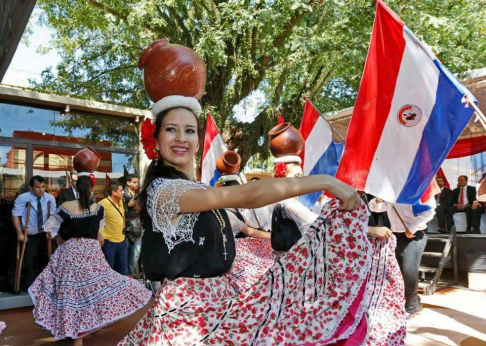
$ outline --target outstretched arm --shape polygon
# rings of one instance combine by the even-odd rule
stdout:
[[[270,179],[261,180],[238,186],[231,186],[223,188],[208,187],[204,190],[196,189],[189,190],[181,195],[179,202],[179,208],[181,213],[188,213],[199,212],[216,209],[235,208],[243,208],[252,209],[262,207],[286,199],[319,191],[326,190],[338,198],[343,202],[341,210],[353,210],[358,207],[361,201],[355,189],[348,185],[328,175],[315,175],[311,176],[298,178]]]
[[[251,237],[263,239],[271,239],[271,235],[270,232],[261,231],[248,226],[246,226],[240,231],[250,237]]]

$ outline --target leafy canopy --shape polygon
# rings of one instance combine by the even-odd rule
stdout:
[[[203,107],[211,112],[231,149],[238,148],[244,162],[258,152],[257,160],[264,162],[268,156],[266,132],[277,122],[278,105],[286,120],[298,126],[302,114],[304,96],[308,96],[323,113],[353,106],[366,57],[374,15],[374,1],[370,0],[186,0],[39,0],[38,4],[44,12],[40,19],[41,23],[54,29],[56,34],[50,47],[61,51],[62,61],[57,67],[57,77],[50,68],[43,72],[41,83],[32,82],[34,87],[40,91],[111,102],[139,108],[149,108],[150,102],[146,95],[137,62],[145,47],[155,40],[163,38],[195,49],[206,61],[208,71],[207,94],[202,98]],[[486,2],[473,0],[390,0],[386,3],[398,13],[409,28],[430,45],[441,61],[455,73],[463,75],[465,71],[486,66]],[[250,123],[239,122],[232,108],[257,90],[264,94],[264,102],[257,107],[255,119]]]

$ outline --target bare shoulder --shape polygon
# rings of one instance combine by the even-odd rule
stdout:
[[[90,211],[92,212],[96,211],[96,208],[97,210],[99,204],[97,203],[93,203],[90,207]]]

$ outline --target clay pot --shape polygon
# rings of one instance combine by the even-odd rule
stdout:
[[[225,175],[236,174],[239,172],[241,162],[241,158],[236,152],[232,151],[227,151],[221,155],[218,159],[216,165],[217,170],[221,175]]]
[[[165,38],[152,43],[144,52],[139,59],[138,66],[143,71],[145,88],[152,101],[156,102],[165,97],[171,95],[179,95],[193,97],[200,99],[205,92],[206,77],[207,73],[205,64],[203,60],[196,52],[189,48],[181,45],[171,44]]]
[[[304,143],[304,139],[301,133],[296,129],[288,122],[284,122],[272,128],[268,133],[270,137],[270,149],[274,157],[278,158],[279,157],[291,155],[300,155],[303,149]]]
[[[94,172],[98,168],[100,161],[101,157],[93,148],[87,147],[76,154],[73,159],[73,164],[74,168],[78,173],[85,172]]]

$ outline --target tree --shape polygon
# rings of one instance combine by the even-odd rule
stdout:
[[[51,46],[62,51],[62,61],[57,67],[57,78],[49,68],[43,72],[43,82],[32,85],[40,91],[112,102],[140,108],[147,108],[151,105],[145,93],[137,61],[144,48],[156,39],[167,38],[172,42],[192,47],[205,59],[208,68],[207,93],[202,100],[203,107],[211,111],[231,150],[237,148],[245,163],[255,152],[262,161],[268,157],[266,132],[277,122],[278,106],[286,119],[298,126],[302,113],[304,96],[310,97],[322,113],[353,106],[366,57],[374,15],[374,2],[370,0],[180,0],[39,0],[39,5],[44,12],[40,19],[42,24],[52,27],[56,33]],[[486,14],[486,3],[473,0],[444,0],[439,3],[434,0],[390,0],[386,3],[397,12],[412,31],[429,44],[441,60],[454,72],[462,75],[468,70],[486,66],[486,24],[483,19]],[[266,99],[259,107],[252,123],[239,123],[232,108],[257,90],[264,93]]]

